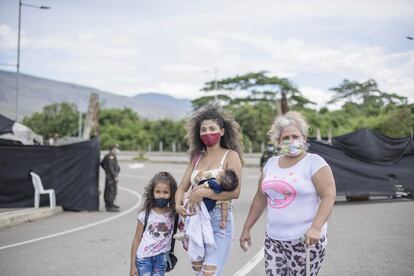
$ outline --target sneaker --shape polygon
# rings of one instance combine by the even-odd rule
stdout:
[[[108,212],[119,212],[119,209],[112,207],[108,208],[105,210]]]

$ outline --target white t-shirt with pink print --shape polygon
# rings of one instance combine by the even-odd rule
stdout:
[[[173,225],[174,221],[171,216],[170,212],[163,214],[159,214],[153,210],[151,210],[148,217],[146,229],[144,231],[139,245],[136,254],[138,258],[142,258],[154,256],[170,251],[171,247],[171,241],[173,229]],[[138,216],[138,220],[145,226],[145,211],[141,211]]]
[[[316,154],[307,153],[307,155],[296,164],[288,168],[281,168],[278,163],[280,156],[273,157],[268,160],[263,169],[264,178],[260,188],[267,198],[267,224],[266,229],[269,237],[276,240],[287,241],[296,240],[303,236],[310,227],[316,215],[320,203],[320,199],[311,178],[321,168],[328,165],[324,159]],[[327,229],[326,222],[322,228],[322,234],[326,233]]]

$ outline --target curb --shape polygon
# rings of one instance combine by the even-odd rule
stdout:
[[[118,162],[123,163],[132,163],[136,162],[143,163],[161,163],[178,164],[187,165],[189,162],[189,156],[184,152],[179,152],[175,153],[169,152],[149,152],[145,155],[147,160],[134,160],[134,158],[138,157],[138,152],[132,151],[124,151],[119,155],[117,156]],[[257,153],[244,153],[244,163],[243,167],[250,168],[260,168],[260,159],[263,154]],[[101,151],[101,160],[106,153],[107,152]]]
[[[122,160],[118,160],[120,164],[121,163],[132,163],[136,162],[141,163],[155,163],[174,164],[178,164],[187,165],[188,163],[188,161],[173,160],[150,160],[152,159],[144,160],[138,160],[128,159],[124,159]],[[259,168],[261,164],[246,163],[241,167],[254,168]]]
[[[143,162],[154,163],[165,163],[176,164],[180,164],[187,165],[188,163],[188,161],[172,161],[154,160],[147,160],[145,161],[135,161],[136,162],[140,162],[145,163]],[[245,164],[241,167],[258,168],[261,166],[258,164]],[[133,161],[135,160],[131,160]],[[126,162],[128,162],[127,160]]]
[[[58,213],[62,212],[63,210],[61,206],[58,206],[54,208],[46,207],[20,209],[5,213],[0,215],[0,228],[13,226],[21,223],[34,221],[43,218],[51,216]]]

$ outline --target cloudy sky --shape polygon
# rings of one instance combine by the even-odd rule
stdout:
[[[365,81],[371,78],[376,79],[382,90],[392,92],[409,97],[409,102],[414,102],[414,40],[407,40],[407,36],[414,36],[414,1],[390,0],[296,1],[236,0],[230,1],[200,0],[196,1],[164,0],[153,1],[135,0],[112,1],[94,0],[28,0],[24,3],[52,6],[50,10],[45,10],[23,7],[22,16],[21,72],[37,76],[89,86],[114,93],[131,96],[146,92],[158,92],[191,99],[202,95],[200,89],[206,81],[214,80],[214,69],[217,68],[218,78],[228,77],[253,71],[266,70],[275,75],[288,78],[296,84],[305,96],[322,106],[332,94],[329,89],[341,83],[343,79]],[[18,0],[0,0],[0,64],[16,64]],[[4,70],[14,70],[13,67],[0,66]]]

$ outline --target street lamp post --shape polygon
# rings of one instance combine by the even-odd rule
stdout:
[[[25,6],[33,8],[44,9],[50,9],[50,7],[46,6],[39,6],[28,4],[22,3],[22,0],[19,0],[19,6],[18,27],[18,37],[17,54],[16,75],[16,119],[14,120],[18,121],[18,113],[19,99],[20,79],[20,43],[21,23],[21,10],[22,6]]]
[[[214,100],[217,104],[218,99],[217,98],[217,93],[218,87],[217,74],[218,70],[216,66],[214,69],[214,87],[215,93]]]
[[[215,94],[214,97],[214,102],[217,102],[218,100],[217,93],[216,95],[218,88],[218,82],[217,78],[218,72],[218,68],[216,67],[213,68],[214,76],[214,90],[213,90]],[[204,73],[211,73],[211,70],[203,70]]]

